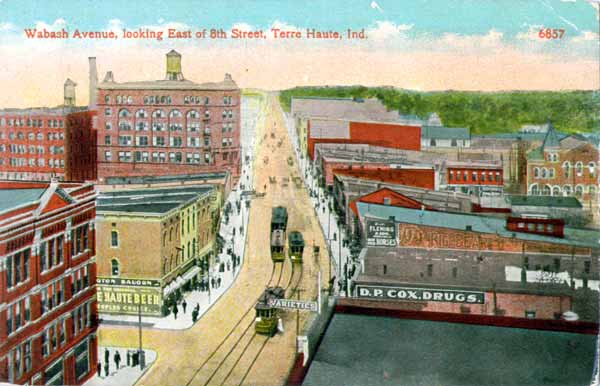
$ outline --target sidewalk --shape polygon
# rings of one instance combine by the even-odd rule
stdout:
[[[157,355],[155,351],[144,349],[146,362],[143,370],[140,369],[139,365],[135,367],[127,366],[127,350],[133,350],[137,352],[137,348],[106,347],[109,351],[109,375],[105,378],[104,359],[104,353],[105,347],[98,346],[98,357],[102,364],[101,374],[100,378],[95,372],[95,376],[83,384],[86,386],[129,386],[134,385],[156,360]],[[120,367],[117,371],[114,359],[114,355],[117,350],[121,357]],[[91,367],[96,371],[96,364],[91,363]]]
[[[230,193],[224,205],[230,204],[232,209],[227,223],[223,215],[220,226],[219,234],[225,241],[223,252],[216,256],[216,264],[210,267],[210,274],[204,277],[209,281],[210,291],[194,290],[184,293],[183,298],[187,304],[185,313],[182,306],[183,301],[178,304],[177,319],[172,312],[167,317],[152,317],[142,316],[142,325],[147,328],[178,330],[190,328],[193,324],[192,313],[194,307],[199,306],[198,320],[230,287],[236,279],[244,260],[245,247],[249,210],[246,206],[245,199],[241,198],[242,192],[241,185],[244,185],[244,190],[252,190],[253,180],[253,160],[251,155],[254,144],[254,134],[256,125],[261,116],[262,112],[254,111],[254,116],[246,107],[243,121],[241,137],[241,143],[248,144],[242,148],[242,170],[238,184]],[[102,322],[114,324],[138,325],[138,315],[121,315],[101,314]],[[227,253],[229,249],[239,258],[239,264],[234,268],[232,256]],[[217,287],[213,288],[210,283],[214,279],[216,283],[220,277],[222,283]],[[250,155],[250,162],[245,161],[245,155]],[[237,210],[237,202],[240,202],[240,211]],[[222,263],[224,271],[220,272],[219,268]]]

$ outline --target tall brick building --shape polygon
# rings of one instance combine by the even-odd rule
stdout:
[[[240,172],[240,119],[241,91],[228,73],[222,82],[198,84],[184,78],[181,69],[181,54],[171,50],[166,56],[167,66],[166,76],[164,80],[117,83],[110,71],[97,87],[98,120],[97,125],[97,154],[98,178],[101,183],[108,177],[115,177],[190,174],[228,170],[236,181]]]
[[[82,384],[94,374],[97,361],[97,326],[95,240],[94,222],[95,214],[95,188],[89,184],[58,183],[53,181],[49,183],[12,182],[0,182],[0,382],[55,385],[72,384]]]

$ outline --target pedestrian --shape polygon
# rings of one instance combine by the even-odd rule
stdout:
[[[227,262],[227,271],[230,271],[230,262]]]
[[[215,288],[215,280],[213,277],[211,280],[211,287],[214,288]]]
[[[98,362],[97,365],[97,376],[100,377],[101,377],[101,373],[102,367],[101,362]]]
[[[104,361],[105,363],[109,362],[110,356],[109,350],[106,348],[105,347],[104,357],[105,361]]]
[[[119,352],[120,351],[116,350],[114,356],[114,360],[116,367],[117,370],[119,370],[120,366],[121,357]]]
[[[127,359],[127,366],[131,366],[131,351],[129,350],[127,350],[126,361]]]
[[[177,304],[174,304],[173,307],[173,311],[175,321],[177,319],[178,309]]]
[[[218,277],[217,281],[218,283],[217,287],[220,288],[221,284],[221,277]]]
[[[192,322],[195,323],[197,319],[198,315],[198,310],[194,309],[192,312]]]
[[[182,303],[183,312],[185,315],[186,311],[187,303],[185,300],[185,298]]]
[[[198,302],[195,307],[196,310],[199,311],[200,307]]]
[[[105,375],[105,377],[108,377],[109,373],[109,363],[107,360],[104,365]]]

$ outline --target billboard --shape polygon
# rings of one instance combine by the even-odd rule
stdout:
[[[394,221],[378,220],[367,220],[367,230],[366,234],[367,242],[367,246],[374,247],[393,247],[397,246],[396,235],[396,227]]]
[[[97,281],[97,296],[99,312],[103,313],[126,314],[138,314],[140,307],[142,315],[153,316],[157,316],[161,314],[162,297],[162,291],[158,280],[135,279],[105,278],[99,277]]]
[[[358,285],[356,289],[358,297],[367,298],[376,298],[394,300],[424,301],[450,302],[454,303],[481,304],[485,304],[485,293],[478,291],[469,291],[459,290],[406,287],[378,286]]]

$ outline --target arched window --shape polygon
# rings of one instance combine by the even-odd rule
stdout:
[[[542,195],[549,196],[551,195],[551,187],[549,185],[545,185],[543,188],[542,193]]]
[[[575,166],[576,170],[577,176],[582,176],[583,174],[583,163],[580,161],[578,161]]]
[[[548,171],[548,178],[554,178],[555,176],[555,169],[553,168],[549,168]]]
[[[182,117],[182,113],[179,110],[175,109],[173,111],[172,109],[169,115],[170,118],[178,118]]]
[[[563,194],[564,196],[568,196],[572,195],[572,187],[569,185],[564,185],[563,188]]]
[[[198,111],[194,110],[191,110],[187,112],[187,118],[190,119],[195,119],[199,118],[199,115]]]
[[[112,276],[119,276],[120,272],[120,270],[119,263],[117,259],[112,259],[111,262],[111,272]]]
[[[538,195],[539,193],[539,189],[537,184],[532,184],[530,188],[530,194],[533,195]]]
[[[119,111],[118,116],[121,117],[130,117],[130,113],[128,109],[122,109],[120,110]]]
[[[541,178],[545,179],[546,177],[547,179],[547,170],[546,168],[542,168],[541,171]]]
[[[165,115],[163,111],[164,110],[158,109],[152,112],[152,118],[164,118],[165,116]]]
[[[555,196],[559,196],[561,195],[561,191],[559,186],[554,186],[552,190],[552,195]]]
[[[553,154],[552,159],[553,162],[558,162],[558,154]]]
[[[563,168],[563,173],[565,177],[569,177],[570,173],[571,165],[569,161],[565,161],[562,166]]]
[[[589,162],[588,166],[589,170],[589,172],[592,177],[595,176],[595,172],[596,164],[593,162]]]
[[[192,253],[191,247],[191,243],[192,242],[188,241],[187,248],[188,253],[187,258],[191,258],[193,256]]]
[[[534,170],[534,178],[539,178],[540,174],[540,169],[537,167],[535,167]]]
[[[597,191],[597,187],[594,185],[589,185],[588,187],[588,191],[590,195],[595,195]],[[594,197],[589,197],[592,199],[594,199]]]
[[[577,185],[575,188],[575,195],[578,197],[582,197],[583,193],[584,190],[582,185]]]
[[[143,109],[138,109],[136,113],[136,118],[147,118],[147,112]]]
[[[118,247],[119,245],[119,240],[118,233],[116,230],[112,230],[111,233],[111,247]]]

